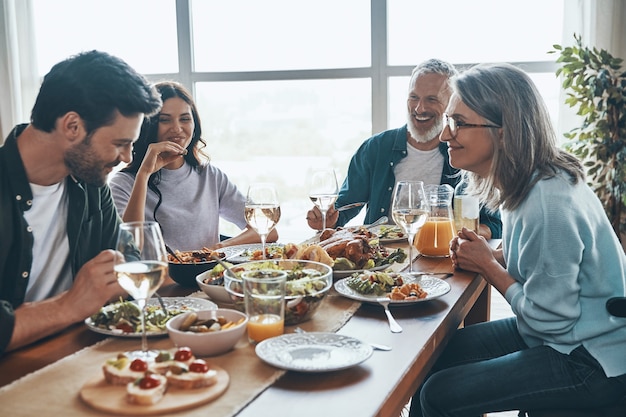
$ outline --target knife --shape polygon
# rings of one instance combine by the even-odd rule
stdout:
[[[342,206],[336,209],[336,211],[340,212],[343,211],[358,207],[365,206],[363,205],[368,204],[365,202],[355,202],[357,203],[353,203]]]

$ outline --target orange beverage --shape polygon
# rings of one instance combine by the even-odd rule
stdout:
[[[418,233],[415,242],[415,246],[422,255],[436,257],[449,256],[449,244],[454,235],[454,220],[446,217],[429,217]]]
[[[251,341],[256,343],[269,338],[281,335],[284,333],[284,319],[281,319],[280,316],[273,314],[264,314],[250,317],[247,325],[248,337]]]

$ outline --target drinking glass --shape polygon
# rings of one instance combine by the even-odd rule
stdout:
[[[248,224],[260,236],[262,247],[262,253],[263,259],[266,259],[266,239],[268,234],[274,229],[280,218],[281,212],[276,190],[272,184],[264,183],[251,184],[248,190],[245,206],[245,217]]]
[[[326,227],[326,215],[328,210],[335,202],[338,196],[338,184],[334,170],[330,169],[327,169],[314,172],[311,178],[309,197],[314,204],[314,205],[318,207],[322,215],[323,231]]]
[[[249,271],[242,273],[242,279],[244,290],[244,297],[245,311],[249,318],[247,327],[249,342],[255,344],[263,340],[283,334],[284,330],[285,300],[285,292],[287,272],[273,269],[271,270],[261,270]]]
[[[414,240],[417,233],[424,224],[429,215],[429,205],[424,190],[424,186],[422,181],[398,181],[395,185],[393,193],[392,206],[392,216],[396,224],[402,226],[408,236],[409,248],[409,273],[413,273],[413,252]]]
[[[119,253],[115,260],[114,270],[118,282],[123,289],[136,300],[141,312],[140,316],[141,324],[141,350],[128,352],[130,357],[149,360],[157,356],[158,352],[148,350],[145,321],[145,309],[147,301],[161,285],[168,273],[168,266],[167,253],[159,224],[155,222],[135,222],[121,223],[116,248]]]

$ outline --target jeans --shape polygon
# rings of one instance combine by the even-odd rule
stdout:
[[[410,417],[476,417],[484,413],[514,410],[529,410],[555,408],[592,408],[611,404],[623,396],[626,391],[626,375],[607,379],[598,362],[581,345],[568,355],[560,353],[548,346],[528,347],[518,334],[515,317],[473,325],[458,330],[411,401]]]

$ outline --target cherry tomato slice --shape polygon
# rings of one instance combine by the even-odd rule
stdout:
[[[156,377],[152,374],[148,374],[139,380],[139,387],[142,389],[151,389],[156,387],[160,385],[161,381]]]
[[[183,362],[187,361],[193,357],[193,354],[190,348],[186,347],[180,347],[176,352],[173,358],[177,361]]]
[[[208,364],[203,360],[201,359],[195,359],[189,366],[189,371],[192,372],[200,373],[204,373],[208,372],[209,368]]]
[[[120,323],[116,325],[116,329],[118,329],[125,333],[134,333],[134,328],[130,325],[126,323]]]
[[[148,370],[148,365],[146,361],[142,359],[137,358],[132,361],[130,365],[130,369],[133,371],[142,372],[144,372]]]

